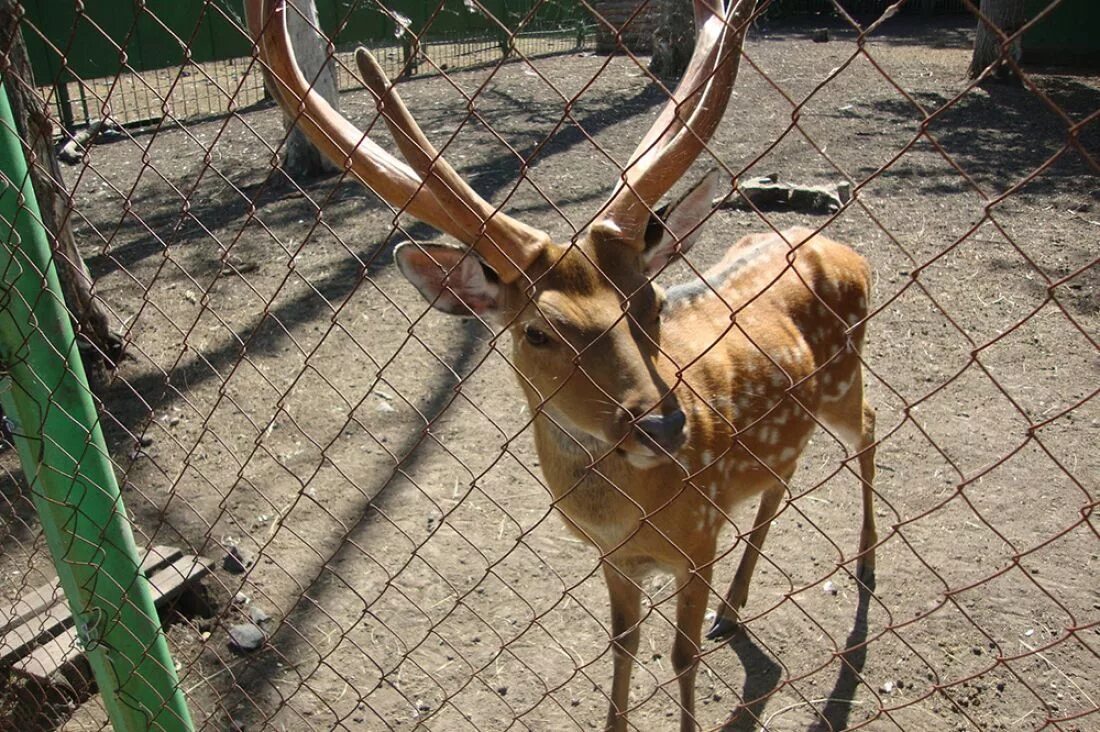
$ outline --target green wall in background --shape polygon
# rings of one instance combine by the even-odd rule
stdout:
[[[1100,67],[1100,0],[1062,0],[1059,5],[1024,35],[1023,50],[1025,62],[1082,65]],[[1033,18],[1043,9],[1050,5],[1051,0],[1027,0],[1027,18]]]
[[[243,32],[243,9],[240,0],[146,0],[142,3],[120,0],[84,0],[80,14],[74,4],[48,0],[22,0],[27,14],[24,36],[38,83],[44,85],[74,78],[90,79],[114,76],[124,70],[144,71],[179,66],[188,60],[198,63],[249,56],[251,44]],[[472,36],[493,37],[503,34],[498,23],[468,9],[462,0],[392,0],[385,5],[410,20],[412,29],[428,41]],[[341,49],[359,44],[396,43],[394,22],[374,0],[316,0],[322,26]],[[528,32],[573,29],[580,20],[591,20],[578,0],[482,0],[482,5],[509,28]]]

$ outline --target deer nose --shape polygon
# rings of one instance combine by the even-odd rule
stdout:
[[[650,414],[638,420],[635,425],[647,438],[668,453],[674,453],[683,445],[685,438],[684,430],[686,419],[681,409],[676,410],[662,414]]]

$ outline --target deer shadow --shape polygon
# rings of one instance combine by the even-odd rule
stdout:
[[[722,732],[750,732],[755,729],[772,694],[779,688],[782,674],[782,667],[768,655],[766,651],[753,640],[742,626],[728,642],[728,646],[736,653],[745,673],[745,679],[740,696],[743,702],[732,711],[722,728]]]
[[[824,707],[815,710],[816,719],[808,728],[808,732],[831,732],[847,729],[851,710],[867,658],[868,618],[869,605],[874,589],[874,577],[859,585],[857,608],[852,628],[847,637],[844,648],[838,655],[842,666]],[[763,728],[762,715],[773,693],[780,687],[782,668],[741,628],[727,644],[736,654],[746,674],[741,696],[742,703],[732,711],[722,728],[722,732],[751,732],[759,727]]]
[[[856,692],[862,680],[861,675],[867,659],[868,613],[870,600],[873,594],[874,584],[873,577],[867,585],[860,583],[859,587],[857,609],[852,629],[847,637],[844,650],[838,654],[841,664],[840,671],[824,707],[817,711],[817,720],[809,727],[808,732],[830,732],[847,729]]]

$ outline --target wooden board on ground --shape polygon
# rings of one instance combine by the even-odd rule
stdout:
[[[0,668],[10,668],[13,672],[48,683],[59,672],[81,659],[83,651],[69,606],[55,578],[53,582],[31,590],[10,606],[0,609]],[[149,551],[142,563],[142,568],[149,580],[155,603],[158,609],[182,593],[190,584],[199,580],[211,571],[214,562],[205,558],[187,555],[175,547],[158,546]]]
[[[0,633],[5,639],[10,629],[18,624],[23,624],[32,617],[45,611],[63,599],[63,593],[60,587],[59,580],[56,578],[50,582],[29,591],[9,606],[0,608]],[[173,547],[163,546],[156,546],[146,554],[142,564],[142,570],[147,573],[167,565],[182,556],[182,551]],[[61,603],[68,613],[67,603]],[[6,653],[0,652],[0,658],[6,657]],[[71,625],[71,614],[67,620]]]

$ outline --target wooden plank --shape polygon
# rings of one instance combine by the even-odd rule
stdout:
[[[83,649],[79,643],[76,628],[70,627],[64,632],[36,648],[12,665],[12,671],[44,681],[49,679],[66,665],[72,663],[83,656]],[[208,559],[187,555],[177,559],[171,564],[156,571],[149,578],[156,606],[160,608],[181,593],[188,584],[206,576],[212,569],[214,562]]]
[[[53,673],[83,654],[83,650],[79,644],[78,634],[75,627],[70,627],[66,631],[33,649],[30,653],[19,659],[12,664],[12,670],[41,680],[49,679]]]
[[[159,570],[149,577],[151,588],[156,606],[160,607],[181,593],[187,584],[201,579],[211,572],[214,565],[213,561],[207,558],[190,555],[185,555],[176,560],[170,565]]]
[[[56,580],[38,587],[23,595],[19,600],[5,608],[0,608],[0,663],[22,656],[40,638],[57,636],[73,625],[71,610]],[[178,548],[166,546],[154,546],[146,555],[142,563],[142,569],[146,574],[164,567],[182,557],[183,553]]]
[[[50,582],[31,590],[7,607],[0,607],[0,634],[5,633],[12,625],[25,622],[31,617],[44,611],[56,602],[64,598],[56,578]],[[142,563],[142,568],[145,573],[157,570],[182,556],[182,551],[174,547],[159,545],[153,547],[146,555]]]
[[[61,598],[62,592],[56,579],[51,582],[31,590],[7,607],[0,607],[0,633],[4,633],[12,626],[18,623],[22,623],[47,609]]]
[[[148,575],[149,572],[155,571],[164,567],[184,556],[182,550],[176,547],[161,545],[157,545],[147,552],[142,562],[142,571]]]
[[[8,629],[0,639],[0,663],[5,663],[11,659],[21,657],[43,637],[52,637],[65,630],[65,628],[72,625],[71,612],[66,602],[55,602],[43,611]]]

